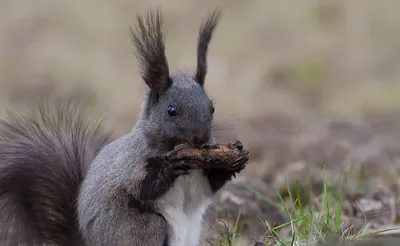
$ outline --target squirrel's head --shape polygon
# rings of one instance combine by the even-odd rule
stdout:
[[[149,88],[148,97],[144,104],[140,119],[144,125],[142,129],[153,144],[162,144],[169,149],[180,143],[185,142],[195,145],[202,145],[212,141],[212,122],[214,110],[213,102],[209,98],[203,87],[207,71],[207,50],[214,30],[221,16],[221,11],[216,9],[209,15],[201,25],[199,31],[197,47],[197,68],[195,74],[192,75],[181,72],[170,74],[167,59],[165,53],[163,26],[163,17],[160,10],[156,11],[149,11],[144,19],[140,16],[138,18],[138,26],[136,32],[131,29],[132,39],[135,46],[136,56],[140,62],[141,76]]]

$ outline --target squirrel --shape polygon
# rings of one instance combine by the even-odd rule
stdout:
[[[0,245],[44,245],[48,244],[67,245],[117,245],[190,246],[199,245],[202,228],[202,219],[215,194],[229,181],[246,166],[246,159],[239,162],[235,169],[198,169],[189,161],[181,161],[167,165],[162,157],[180,143],[189,143],[195,146],[210,146],[214,144],[213,125],[214,104],[205,91],[204,86],[207,70],[207,51],[214,30],[222,16],[220,8],[212,11],[200,25],[197,43],[197,65],[195,74],[179,72],[170,75],[164,44],[164,16],[161,10],[149,9],[146,15],[137,15],[137,30],[130,29],[136,56],[140,62],[140,75],[149,88],[138,119],[130,132],[114,140],[102,125],[101,120],[89,117],[80,106],[67,102],[54,103],[38,102],[35,112],[19,114],[13,111],[10,117],[0,122]]]

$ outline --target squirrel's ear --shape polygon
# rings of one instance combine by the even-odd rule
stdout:
[[[205,79],[207,72],[207,55],[208,47],[212,37],[213,32],[219,21],[222,15],[221,9],[217,8],[204,20],[200,27],[199,32],[197,43],[197,67],[195,79],[202,87],[204,85]]]
[[[135,47],[135,53],[140,63],[141,76],[152,91],[158,94],[163,91],[167,90],[171,83],[169,76],[169,68],[165,52],[164,36],[163,31],[164,18],[159,8],[156,10],[149,10],[145,17],[139,16],[137,17],[138,25],[135,32],[131,27],[131,39]]]

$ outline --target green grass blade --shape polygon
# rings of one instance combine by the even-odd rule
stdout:
[[[288,193],[289,196],[292,203],[294,203],[294,199],[292,195],[291,188],[288,180],[286,176],[285,180]]]
[[[239,233],[238,227],[241,214],[241,213],[240,209],[239,209],[237,217],[235,223],[233,230],[233,235],[234,239],[233,237],[234,241],[239,235],[238,231]]]
[[[279,233],[274,230],[267,221],[263,221],[267,224],[266,225],[271,233],[274,235],[276,241],[280,242],[283,246],[284,245],[286,244],[284,243],[282,237]]]
[[[291,215],[289,212],[289,211],[281,195],[280,194],[278,189],[274,189],[276,190],[276,193],[278,197],[281,202],[282,205],[284,209],[284,211],[288,216],[290,220],[292,220]]]
[[[325,222],[323,218],[320,218],[319,221],[321,222],[325,229],[324,232],[325,234],[330,233],[332,233],[333,232],[329,225],[330,224],[327,224],[326,220]]]
[[[296,179],[296,196],[298,201],[298,205],[300,212],[300,216],[304,217],[304,211],[303,204],[301,198],[300,191],[300,187],[298,179]]]
[[[376,231],[374,232],[359,236],[359,237],[356,238],[359,239],[360,239],[372,236],[378,235],[378,234],[390,231],[400,230],[400,227],[396,227],[398,228],[392,228],[381,230]]]
[[[325,220],[327,225],[330,225],[330,213],[329,202],[327,188],[326,170],[325,166],[324,165],[323,176],[323,202],[325,206],[326,220]]]
[[[292,223],[296,223],[303,220],[303,219],[308,216],[303,216],[305,217],[300,217],[292,221],[288,222],[285,223],[277,226],[272,229],[277,230],[279,230],[284,228],[292,224]]]
[[[274,201],[261,193],[252,187],[252,186],[245,182],[241,183],[241,187],[242,186],[248,190],[252,193],[258,198],[263,201],[275,208],[280,209],[282,209],[281,208],[280,204]]]

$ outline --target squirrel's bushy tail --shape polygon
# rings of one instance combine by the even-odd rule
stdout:
[[[74,239],[79,239],[76,217],[76,200],[79,190],[80,184],[84,177],[86,169],[96,155],[109,140],[109,134],[105,133],[98,119],[90,118],[83,108],[69,100],[57,100],[56,102],[44,101],[38,102],[29,112],[12,112],[6,120],[0,120],[0,245],[31,245],[45,244],[72,245]]]

